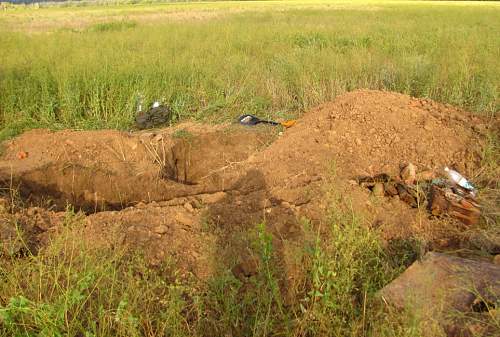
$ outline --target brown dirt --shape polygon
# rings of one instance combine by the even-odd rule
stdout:
[[[300,261],[295,261],[294,251],[297,243],[306,235],[300,221],[305,216],[316,226],[327,222],[332,203],[341,209],[351,209],[361,216],[366,225],[379,228],[382,236],[387,241],[419,235],[429,238],[437,247],[449,245],[449,228],[462,229],[454,222],[443,228],[443,222],[430,219],[425,210],[413,209],[398,199],[375,198],[365,189],[352,184],[353,177],[383,172],[396,176],[402,163],[411,162],[420,169],[440,170],[444,165],[453,166],[468,176],[473,176],[479,164],[485,126],[480,119],[452,107],[395,93],[366,90],[358,90],[344,95],[305,114],[296,125],[278,136],[276,130],[269,127],[244,128],[237,126],[212,127],[190,124],[150,132],[128,133],[113,131],[72,131],[52,132],[44,130],[31,131],[5,143],[0,163],[0,174],[4,187],[17,188],[26,202],[52,206],[61,211],[68,203],[87,211],[86,235],[97,243],[110,244],[122,243],[143,249],[153,265],[171,257],[184,270],[204,279],[211,274],[220,260],[228,261],[246,276],[253,274],[248,267],[253,259],[251,244],[242,237],[258,223],[264,223],[273,236],[273,243],[281,257],[280,262],[287,274],[284,279],[292,279]],[[26,158],[19,159],[18,153],[27,152]]]

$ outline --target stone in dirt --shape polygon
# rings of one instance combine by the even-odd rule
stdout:
[[[378,197],[383,197],[385,193],[384,190],[384,184],[382,183],[376,183],[374,186],[372,191],[375,196]]]
[[[409,184],[414,184],[414,183],[416,179],[416,166],[410,163],[405,166],[402,168],[400,176],[404,183]]]
[[[468,326],[472,322],[481,322],[481,319],[488,319],[487,315],[493,313],[500,303],[500,266],[491,263],[471,260],[439,253],[430,252],[425,255],[421,261],[414,262],[403,274],[381,290],[379,294],[385,302],[399,309],[407,309],[416,313],[427,321],[436,321],[442,326],[448,336],[467,336]],[[489,331],[487,326],[485,332]]]
[[[389,182],[384,184],[384,190],[387,195],[388,193],[388,196],[394,196],[398,195],[398,191],[394,183],[391,183]]]

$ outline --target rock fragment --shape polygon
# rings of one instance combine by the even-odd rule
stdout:
[[[495,310],[495,303],[499,303],[500,297],[500,265],[479,261],[471,260],[439,253],[430,252],[425,255],[421,261],[414,262],[403,274],[381,290],[379,294],[385,302],[399,309],[410,309],[426,321],[437,320],[448,336],[460,336],[467,331],[469,325],[478,321],[478,308],[482,308],[480,311],[487,315],[489,310]]]
[[[159,234],[164,234],[168,232],[168,227],[164,225],[159,225],[157,226],[153,229],[153,231],[154,233]]]
[[[407,184],[414,184],[416,177],[416,167],[411,163],[409,163],[402,169],[400,175],[402,180]]]

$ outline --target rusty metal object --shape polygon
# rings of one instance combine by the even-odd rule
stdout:
[[[429,209],[431,213],[436,216],[447,214],[456,219],[469,226],[476,225],[479,221],[481,213],[480,207],[473,199],[464,197],[453,193],[450,188],[445,188],[434,185],[431,187],[430,196]]]

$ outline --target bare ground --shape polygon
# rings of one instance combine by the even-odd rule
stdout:
[[[454,167],[468,177],[474,177],[480,165],[484,136],[489,127],[478,117],[449,106],[390,92],[359,90],[344,95],[305,114],[295,126],[278,135],[278,130],[268,127],[246,128],[229,124],[215,127],[189,123],[170,128],[145,132],[91,131],[61,131],[33,130],[5,143],[0,163],[0,177],[4,188],[19,191],[25,207],[12,214],[29,229],[34,247],[42,246],[50,233],[56,233],[67,204],[84,211],[86,226],[82,237],[98,245],[122,245],[144,252],[152,265],[171,258],[183,272],[204,279],[213,274],[220,259],[228,262],[239,279],[251,276],[255,267],[251,248],[241,235],[259,223],[264,223],[281,258],[278,262],[286,273],[283,279],[289,289],[294,287],[294,274],[301,265],[293,251],[305,235],[303,224],[305,218],[319,231],[328,224],[332,211],[348,211],[360,215],[364,224],[377,229],[385,242],[423,236],[437,250],[462,244],[455,234],[465,229],[456,222],[431,219],[424,208],[411,208],[397,198],[376,198],[367,190],[352,183],[355,176],[381,173],[397,175],[401,164],[411,162],[421,170],[440,171],[445,165]]]

